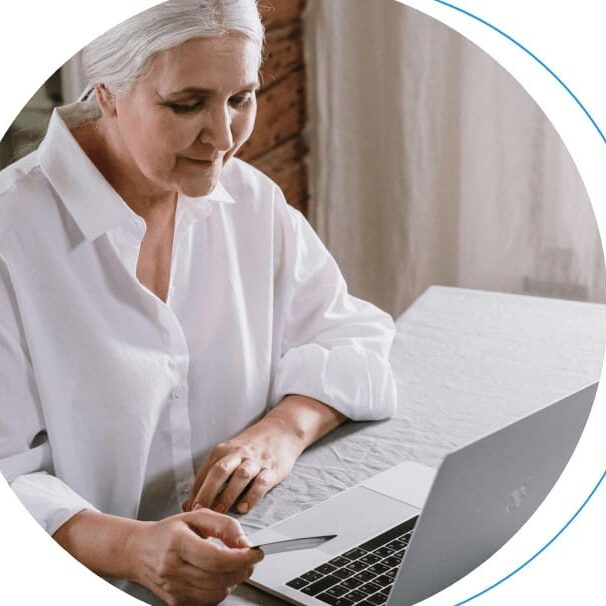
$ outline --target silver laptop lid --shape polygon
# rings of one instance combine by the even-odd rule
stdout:
[[[448,455],[441,464],[414,532],[388,603],[392,606],[408,606],[434,594],[461,578],[493,554],[525,523],[548,494],[567,463],[579,439],[593,403],[597,387],[595,383]]]

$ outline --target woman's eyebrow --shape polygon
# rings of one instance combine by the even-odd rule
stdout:
[[[196,87],[187,87],[171,93],[163,97],[166,99],[172,99],[170,98],[186,95],[190,95],[209,96],[217,92],[212,89],[208,89]],[[255,91],[259,89],[260,85],[259,81],[255,81],[244,85],[237,93]]]

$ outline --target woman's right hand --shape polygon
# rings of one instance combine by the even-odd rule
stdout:
[[[254,565],[264,557],[260,550],[252,549],[238,522],[229,517],[204,508],[196,511],[176,515],[157,522],[142,523],[133,528],[126,543],[126,547],[132,562],[133,580],[149,589],[170,606],[208,605],[220,603],[235,586],[247,580],[252,573]],[[211,538],[220,539],[224,545],[219,544]]]
[[[55,540],[83,564],[101,576],[133,581],[148,588],[170,606],[186,606],[216,604],[224,599],[233,587],[251,577],[253,566],[264,557],[260,550],[252,549],[238,522],[228,516],[205,509],[179,514],[157,522],[144,522],[85,509],[70,518],[52,534]]]

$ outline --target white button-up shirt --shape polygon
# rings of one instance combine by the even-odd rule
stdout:
[[[385,418],[395,410],[395,387],[387,358],[395,328],[390,317],[372,305],[350,296],[335,262],[300,213],[287,205],[277,185],[252,167],[236,159],[228,161],[216,191],[201,198],[178,197],[168,300],[164,303],[137,280],[136,267],[145,224],[116,193],[77,144],[67,126],[82,121],[80,105],[55,110],[40,149],[0,174],[0,468],[26,507],[50,534],[85,507],[132,518],[157,519],[176,512],[192,487],[197,466],[213,446],[243,430],[289,393],[314,397],[358,421]]]

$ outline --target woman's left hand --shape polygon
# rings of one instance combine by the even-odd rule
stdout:
[[[264,497],[267,492],[283,480],[290,472],[305,446],[296,432],[282,419],[268,415],[235,437],[216,446],[211,452],[200,468],[190,498],[183,506],[185,511],[196,509],[197,506],[211,508],[220,513],[224,513],[237,503],[236,511],[240,513],[247,513]]]
[[[235,437],[215,447],[199,469],[190,498],[182,505],[185,512],[201,507],[211,508],[220,513],[225,513],[237,502],[236,512],[246,513],[256,505],[267,492],[283,480],[290,472],[301,453],[310,445],[344,422],[347,418],[326,404],[305,396],[293,394],[287,396],[258,422]]]

